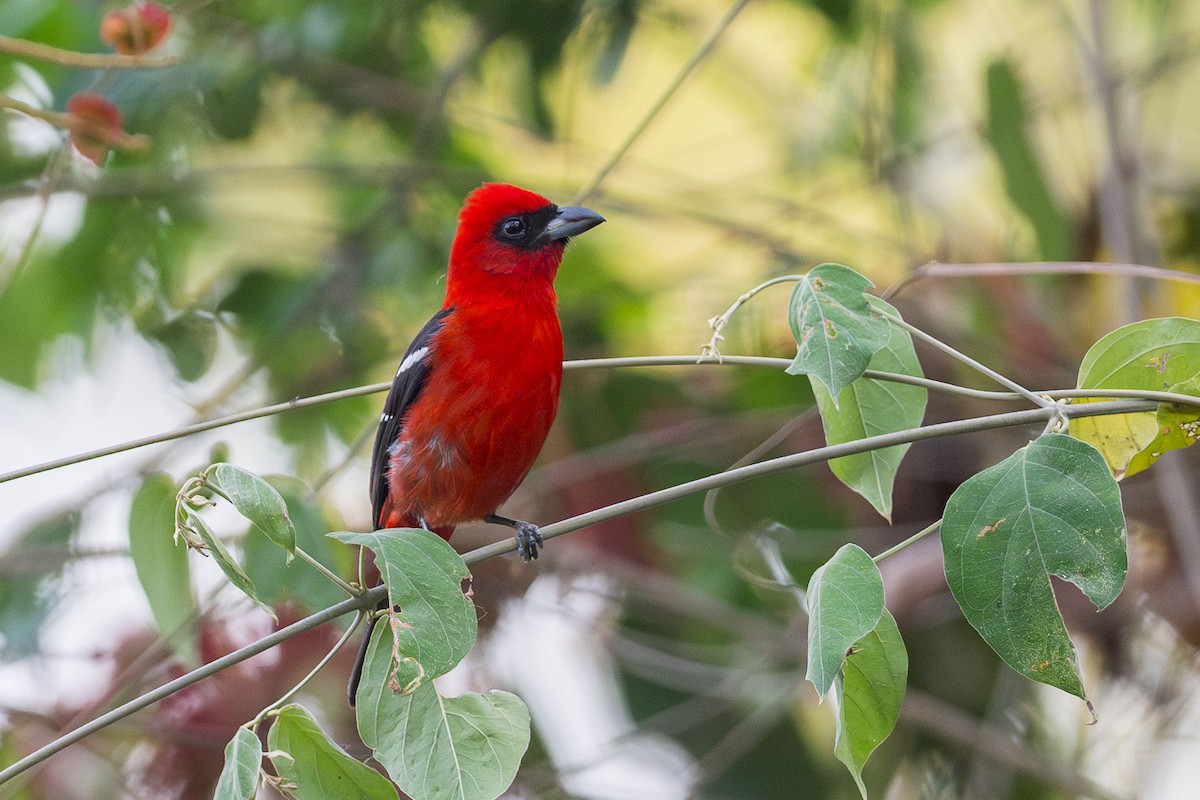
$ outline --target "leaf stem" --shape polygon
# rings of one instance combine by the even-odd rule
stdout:
[[[1042,408],[1053,408],[1055,405],[1053,401],[1038,395],[988,367],[962,352],[894,315],[881,312],[883,316],[894,324],[920,339],[1024,397]]]
[[[873,557],[873,561],[877,564],[890,557],[898,553],[938,530],[943,522],[940,518],[937,521],[879,554]]]
[[[247,725],[252,730],[258,726],[266,716],[286,703],[300,691],[345,647],[359,627],[366,614],[365,610],[359,609],[353,621],[330,651],[319,661],[315,667],[294,686],[278,699],[260,711]]]
[[[735,312],[743,305],[763,290],[777,284],[803,280],[804,276],[800,275],[786,275],[770,279],[756,286],[739,296],[734,302],[724,313],[712,318],[708,321],[713,333],[708,343],[701,347],[701,357],[721,358],[719,351],[718,342],[724,339],[722,333]]]
[[[306,552],[303,548],[296,546],[294,549],[295,554],[328,579],[339,586],[350,597],[356,597],[362,593],[362,590],[355,587],[345,581],[314,557]]]

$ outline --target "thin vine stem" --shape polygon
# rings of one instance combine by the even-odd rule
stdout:
[[[770,279],[756,286],[739,296],[726,311],[708,321],[713,333],[708,343],[701,348],[701,357],[711,357],[720,358],[718,343],[724,338],[722,333],[734,314],[747,302],[762,291],[772,286],[787,282],[796,282],[804,279],[803,275],[786,275]]]
[[[943,521],[940,517],[938,520],[904,540],[879,554],[873,557],[873,561],[877,564],[890,557],[900,552],[919,541],[939,530]]]
[[[334,583],[351,597],[357,597],[362,591],[342,579],[330,570],[323,564],[299,546],[294,547],[294,553],[329,580]]]
[[[1036,408],[937,424],[816,449],[760,462],[695,480],[616,503],[545,526],[541,529],[544,539],[555,538],[595,524],[659,506],[684,497],[769,474],[872,450],[941,437],[1045,422],[1057,413],[1056,409]],[[370,608],[386,596],[386,586],[378,586],[323,610],[196,669],[108,712],[51,742],[0,771],[0,785],[83,739],[173,694],[283,642],[346,614]],[[1073,418],[1153,411],[1158,406],[1154,401],[1118,400],[1066,407],[1063,412]],[[463,556],[464,563],[470,565],[513,552],[517,545],[514,537],[472,550]]]
[[[736,0],[727,10],[712,31],[683,66],[651,107],[576,197],[574,203],[581,204],[597,192],[602,184],[625,157],[633,146],[662,111],[691,74],[711,55],[722,36],[735,19],[748,4],[750,0]]]
[[[234,424],[341,400],[383,392],[390,388],[390,382],[364,385],[257,408],[193,424],[172,430],[37,464],[0,474],[0,484],[79,463],[181,438]],[[759,356],[722,356],[718,358],[698,358],[693,355],[667,355],[570,360],[563,363],[564,371],[603,368],[721,366],[739,365],[783,368],[791,364],[791,359]],[[1104,389],[1068,389],[1039,392],[1041,396],[1056,398],[1103,398],[1148,399],[1185,406],[1200,407],[1200,398],[1184,394],[1156,391]],[[1022,394],[979,390],[925,378],[867,369],[865,377],[920,386],[936,391],[973,398],[1004,401],[1020,399]]]
[[[366,615],[365,611],[360,608],[351,624],[327,654],[319,661],[315,667],[294,686],[278,699],[263,709],[246,725],[253,731],[267,715],[279,708],[304,688],[345,646],[356,632]]]
[[[949,264],[932,262],[917,268],[884,292],[883,299],[890,299],[921,280],[966,277],[1051,275],[1058,274],[1091,274],[1136,277],[1166,281],[1200,284],[1200,275],[1170,269],[1130,263],[1092,262],[959,263]]]
[[[946,343],[914,326],[895,315],[883,313],[884,317],[913,336],[931,345],[1013,391],[1037,405],[1044,408],[1054,408],[1054,402],[1029,390]]]

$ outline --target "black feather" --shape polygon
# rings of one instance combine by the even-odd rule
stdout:
[[[373,523],[378,529],[383,523],[380,517],[389,492],[387,473],[390,456],[389,448],[396,442],[403,426],[405,414],[419,395],[431,370],[429,354],[397,375],[386,399],[372,453],[370,484]],[[444,326],[446,318],[453,312],[452,308],[442,310],[432,317],[411,342],[401,363],[413,353],[424,347],[429,347],[434,336]]]

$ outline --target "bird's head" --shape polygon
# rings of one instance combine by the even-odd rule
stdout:
[[[472,297],[485,297],[504,292],[551,289],[568,239],[605,222],[601,215],[586,208],[556,205],[536,193],[510,185],[488,183],[469,194],[459,216],[458,227],[451,252],[447,288],[447,305]]]

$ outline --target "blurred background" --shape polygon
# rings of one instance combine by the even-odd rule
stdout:
[[[102,169],[65,148],[62,131],[17,112],[0,114],[0,473],[269,403],[390,379],[409,339],[440,304],[446,258],[461,198],[485,179],[520,184],[565,204],[582,198],[609,222],[571,245],[558,281],[567,358],[696,353],[711,335],[706,321],[759,281],[834,260],[855,267],[885,290],[928,262],[1113,261],[1200,272],[1200,5],[1162,0],[883,0],[698,0],[230,2],[182,1],[172,7],[172,34],[156,52],[181,56],[176,67],[95,71],[0,53],[0,93],[36,107],[61,111],[72,94],[93,90],[111,99],[148,148],[114,152]],[[820,466],[757,480],[560,538],[529,568],[510,556],[477,567],[480,644],[442,690],[513,688],[532,708],[535,734],[511,798],[857,798],[857,789],[833,755],[834,713],[804,681],[804,625],[789,594],[767,586],[746,534],[770,535],[801,582],[847,540],[876,553],[935,520],[956,485],[1035,436],[1032,428],[916,444],[904,460],[891,525]],[[1078,701],[1015,676],[964,623],[943,583],[938,542],[928,539],[883,565],[889,600],[911,654],[909,695],[896,732],[866,767],[866,784],[876,798],[1193,798],[1200,775],[1200,533],[1195,454],[1183,450],[1123,484],[1133,565],[1122,600],[1100,615],[1068,585],[1057,594],[1080,648],[1098,725]],[[0,764],[11,761],[104,710],[182,673],[189,656],[207,661],[267,633],[273,624],[201,559],[191,559],[197,612],[187,645],[163,646],[129,557],[130,499],[149,477],[165,472],[176,485],[217,459],[277,478],[307,549],[349,576],[354,556],[322,534],[368,528],[367,458],[382,398],[379,394],[284,414],[0,484]],[[730,366],[569,371],[558,421],[536,469],[505,509],[543,523],[724,469],[758,447],[759,458],[822,445],[806,380],[762,368]],[[907,283],[892,299],[908,319],[1031,388],[1073,387],[1079,358],[1101,334],[1142,316],[1198,315],[1197,287],[1107,274],[928,278]],[[158,704],[0,788],[0,798],[210,797],[232,732],[306,673],[341,633],[329,625]],[[285,569],[277,552],[230,512],[212,518],[285,624],[340,599],[338,591],[300,563]],[[77,0],[3,0],[0,34],[83,52],[101,52],[100,19],[116,5]],[[727,330],[723,353],[792,356],[784,287],[745,306]],[[302,693],[329,732],[352,753],[365,756],[343,696],[349,651]],[[931,423],[1013,408],[935,394],[926,416]],[[984,387],[937,353],[918,347],[929,376]],[[455,534],[460,552],[507,534],[479,525]]]

